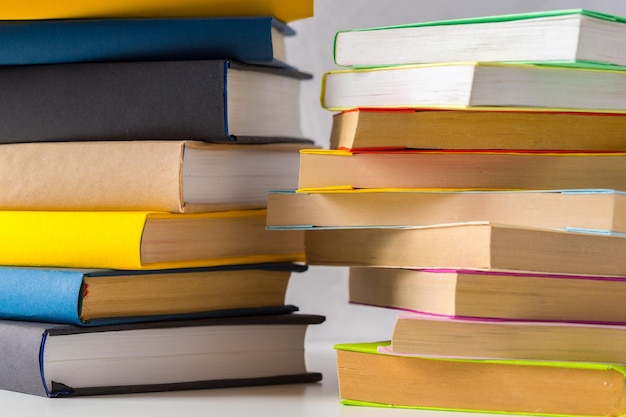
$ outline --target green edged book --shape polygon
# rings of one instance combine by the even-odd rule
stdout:
[[[464,360],[392,355],[384,352],[389,342],[336,345],[340,396],[342,403],[348,405],[500,413],[552,416],[621,416],[626,414],[626,367],[608,364],[572,362],[502,360]]]
[[[399,108],[509,110],[560,111],[610,113],[626,113],[626,97],[615,92],[626,89],[626,67],[612,65],[579,63],[565,66],[476,61],[472,62],[449,61],[444,63],[417,64],[385,67],[333,70],[325,73],[322,78],[321,106],[331,111],[340,111],[356,108],[390,109]]]
[[[597,62],[626,66],[626,18],[582,9],[572,9],[438,21],[391,26],[367,28],[340,31],[335,35],[334,50],[335,63],[343,66],[366,67],[438,62],[467,61],[551,62],[557,64],[569,64],[575,62]]]

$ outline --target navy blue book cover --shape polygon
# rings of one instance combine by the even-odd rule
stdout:
[[[272,32],[287,36],[295,35],[293,29],[271,17],[232,17],[234,18],[85,19],[0,21],[0,65],[15,65],[48,64],[79,62],[143,61],[152,60],[230,59],[246,63],[279,66],[286,66],[281,52],[273,47]]]

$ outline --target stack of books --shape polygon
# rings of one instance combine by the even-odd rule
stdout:
[[[50,4],[42,2],[13,3],[0,11],[0,189],[0,388],[51,397],[319,381],[322,375],[305,369],[304,342],[306,326],[323,322],[324,316],[297,314],[297,307],[284,303],[290,273],[305,271],[302,231],[278,235],[265,230],[268,190],[297,184],[298,150],[313,145],[300,131],[299,91],[301,82],[311,76],[290,66],[285,56],[285,37],[295,35],[287,22],[313,15],[313,0],[282,1],[217,1],[167,0],[93,1],[65,0]]]
[[[623,133],[626,122],[625,19],[582,10],[567,11],[492,17],[340,32],[335,39],[335,62],[352,68],[325,73],[322,84],[322,106],[335,112],[329,150],[303,150],[301,156],[298,189],[269,194],[268,228],[306,230],[305,247],[309,265],[350,266],[350,302],[400,310],[390,341],[336,346],[340,394],[344,404],[548,415],[615,416],[626,414],[626,358],[618,341],[626,336],[626,317],[619,304],[626,287],[626,225],[624,221],[626,143]]]

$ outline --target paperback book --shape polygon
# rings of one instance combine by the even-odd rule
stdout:
[[[345,405],[496,413],[561,416],[566,415],[594,417],[607,416],[617,417],[626,414],[626,368],[620,365],[576,362],[548,361],[476,360],[429,358],[388,354],[378,350],[389,345],[388,341],[336,345],[340,397]]]
[[[567,189],[607,189],[626,190],[626,152],[508,151],[468,150],[401,150],[347,151],[335,150],[305,149],[301,151],[298,188],[303,189],[330,187],[349,187],[361,189],[404,188],[487,190],[544,190]]]
[[[450,149],[517,150],[626,151],[622,132],[626,127],[626,117],[620,113],[557,112],[551,111],[511,111],[495,109],[491,111],[414,109],[360,109],[356,108],[333,114],[330,149],[369,149],[373,148],[418,149]]]
[[[330,187],[318,189],[270,191],[268,195],[268,209],[267,226],[271,229],[310,229],[319,227],[400,226],[422,226],[481,220],[532,227],[566,229],[570,228],[626,233],[626,219],[622,208],[626,202],[626,194],[620,191],[606,189],[489,191],[440,189],[353,189],[349,187]]]
[[[349,273],[349,299],[351,303],[410,311],[416,311],[434,315],[475,318],[536,321],[618,323],[626,323],[626,314],[621,307],[621,299],[626,283],[626,276],[571,275],[519,272],[488,271],[467,269],[423,269],[351,267]]]
[[[420,64],[362,69],[335,70],[325,73],[322,79],[321,105],[331,111],[341,111],[353,108],[421,108],[495,110],[574,111],[608,113],[618,113],[626,111],[626,99],[613,93],[624,89],[626,85],[626,67],[580,64],[568,67],[493,62],[461,62],[456,61],[436,64]]]
[[[626,43],[626,18],[584,9],[571,9],[469,18],[338,31],[334,44],[334,57],[337,64],[347,66],[382,66],[423,63],[462,61],[525,61],[566,65],[578,62],[593,62],[626,65],[626,57],[623,53]]]
[[[382,267],[429,269],[472,269],[517,272],[532,272],[562,274],[598,275],[626,276],[626,262],[620,254],[626,249],[626,235],[619,234],[583,232],[536,228],[481,222],[467,222],[418,227],[381,227],[321,228],[305,231],[305,245],[307,264],[312,265]]]
[[[622,348],[626,332],[626,327],[622,324],[578,323],[541,321],[508,320],[477,318],[443,317],[413,312],[405,312],[398,315],[388,351],[398,354],[445,358],[529,360],[595,363],[626,364],[626,357]]]

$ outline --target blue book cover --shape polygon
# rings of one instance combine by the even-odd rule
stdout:
[[[293,29],[272,17],[234,17],[230,18],[174,18],[30,20],[0,22],[0,65],[54,64],[59,63],[90,62],[141,61],[212,59],[231,59],[245,63],[278,66],[286,66],[284,52],[284,37],[296,35]]]
[[[307,266],[298,264],[258,264],[148,271],[86,270],[63,268],[40,268],[0,267],[0,319],[94,326],[174,319],[191,319],[213,317],[232,317],[253,315],[280,314],[297,311],[297,307],[284,304],[287,285],[291,273],[305,271]]]

